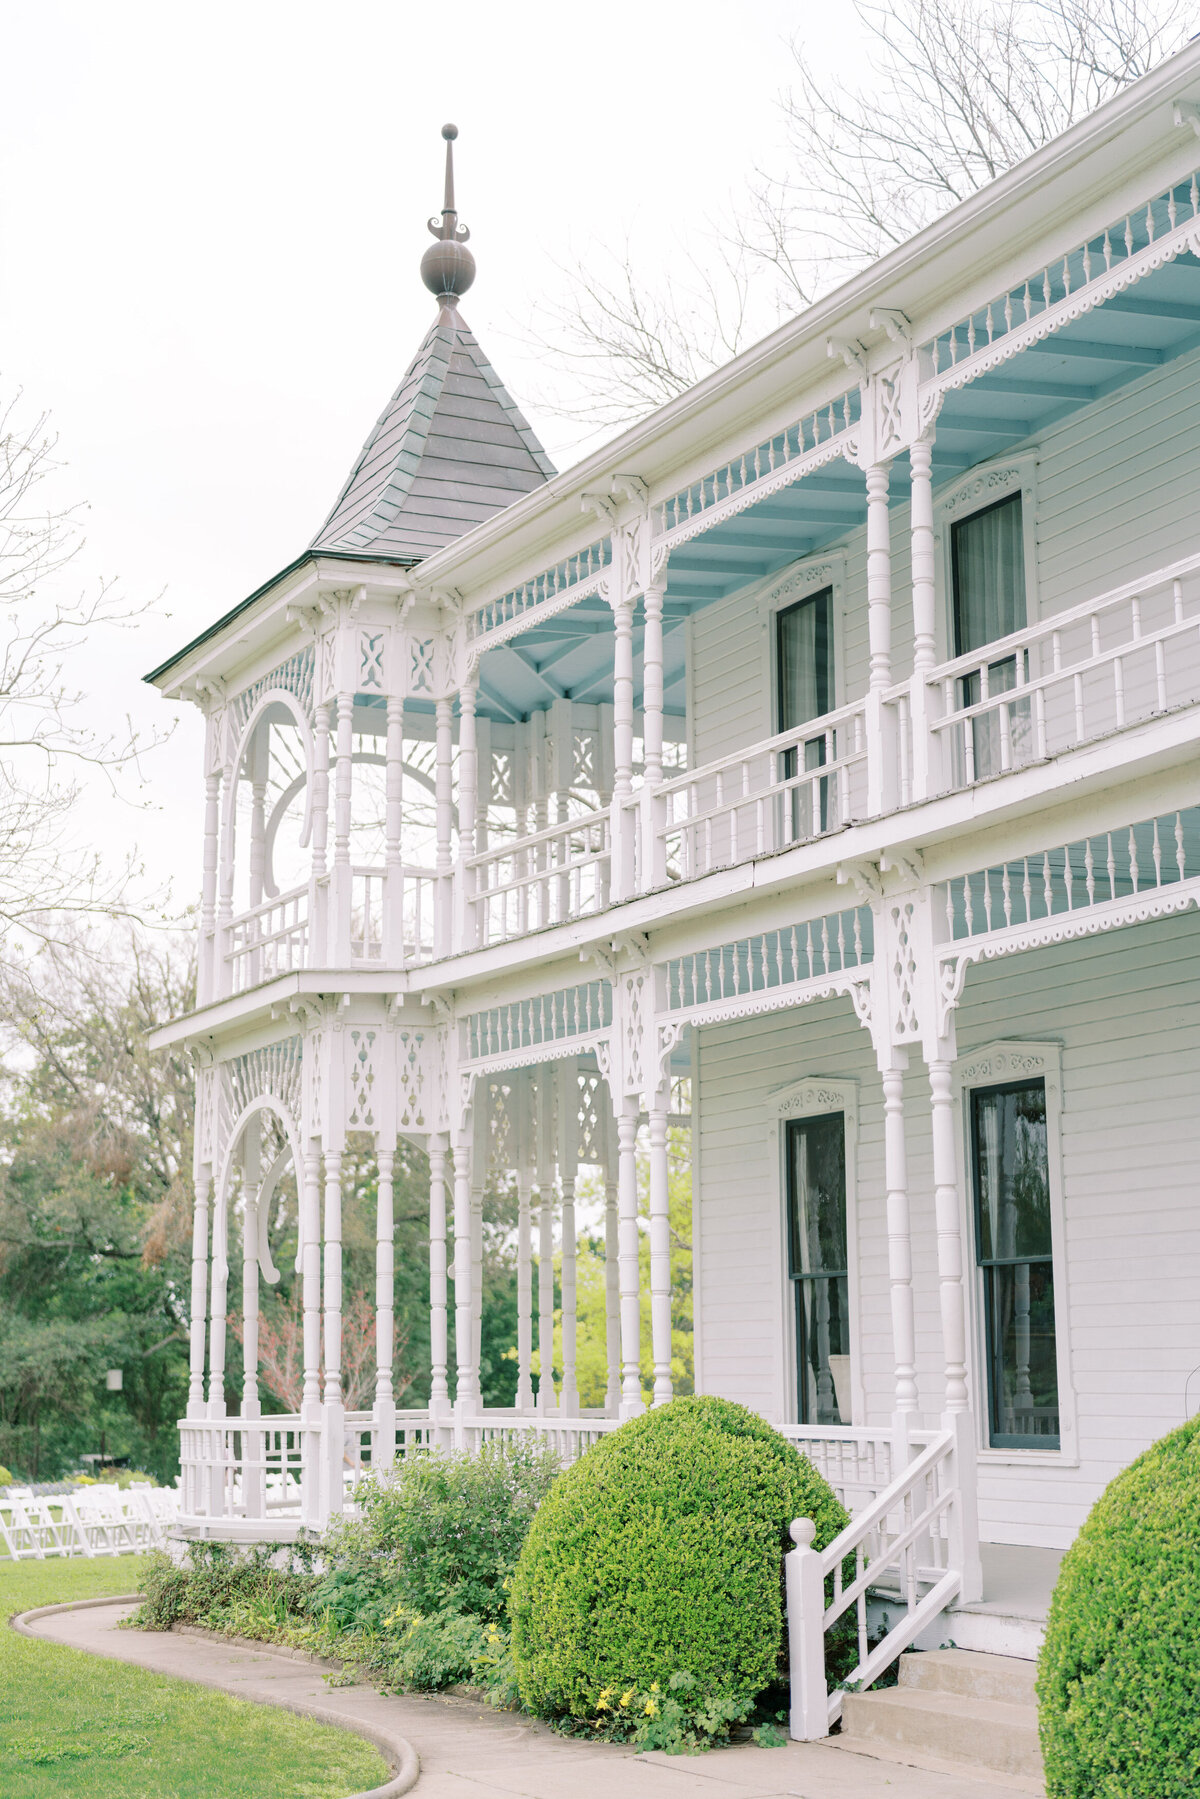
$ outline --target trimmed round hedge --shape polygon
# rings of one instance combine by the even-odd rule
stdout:
[[[621,1426],[563,1473],[541,1505],[522,1550],[510,1593],[513,1654],[522,1702],[538,1715],[589,1717],[608,1689],[666,1687],[676,1672],[691,1674],[698,1693],[750,1701],[776,1678],[782,1639],[781,1556],[791,1546],[786,1529],[795,1517],[811,1517],[817,1525],[816,1547],[827,1545],[848,1520],[828,1485],[782,1436],[749,1410],[716,1397],[681,1398]]]
[[[1200,1421],[1194,1420],[1155,1444],[1107,1487],[1066,1555],[1051,1604],[1037,1681],[1042,1742],[1049,1799],[1180,1799],[1200,1793]]]

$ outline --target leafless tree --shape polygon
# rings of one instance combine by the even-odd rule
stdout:
[[[595,427],[623,426],[678,393],[771,328],[1048,142],[1183,44],[1189,12],[1183,0],[894,0],[887,6],[855,0],[867,46],[866,79],[845,92],[809,62],[801,38],[791,40],[795,82],[781,97],[788,166],[749,174],[743,199],[724,227],[715,227],[703,253],[679,252],[670,278],[638,272],[628,249],[604,266],[592,253],[569,267],[569,298],[542,311],[532,333],[539,355],[563,388],[547,409]]]
[[[0,961],[9,961],[15,951],[54,939],[58,921],[71,914],[116,916],[125,912],[128,870],[112,870],[77,841],[76,809],[86,777],[99,771],[111,781],[135,764],[143,747],[128,720],[108,733],[94,731],[81,719],[80,658],[97,633],[134,624],[145,609],[129,605],[108,582],[82,594],[72,589],[71,566],[83,544],[80,508],[56,503],[56,441],[44,416],[23,423],[19,394],[0,405]]]

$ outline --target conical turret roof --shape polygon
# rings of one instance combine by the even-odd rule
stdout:
[[[428,221],[434,239],[421,264],[422,279],[439,300],[439,316],[368,439],[332,511],[310,546],[311,550],[418,560],[446,545],[556,472],[457,309],[459,298],[473,283],[475,268],[467,228],[459,224],[454,195],[452,146],[458,129],[447,124],[445,193],[442,216]]]

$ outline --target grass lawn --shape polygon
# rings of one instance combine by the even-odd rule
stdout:
[[[140,1557],[0,1562],[0,1796],[9,1799],[229,1799],[339,1799],[387,1780],[386,1764],[374,1748],[353,1735],[207,1689],[49,1643],[32,1641],[7,1628],[10,1615],[38,1605],[137,1591]]]

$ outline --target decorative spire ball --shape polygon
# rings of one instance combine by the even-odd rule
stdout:
[[[428,227],[436,242],[427,249],[422,259],[420,271],[424,284],[447,307],[453,309],[457,299],[469,289],[475,279],[475,259],[466,244],[470,234],[468,228],[458,223],[454,192],[453,143],[458,134],[456,125],[446,124],[441,130],[446,144],[445,189],[443,210],[440,221],[436,216],[429,218]]]

